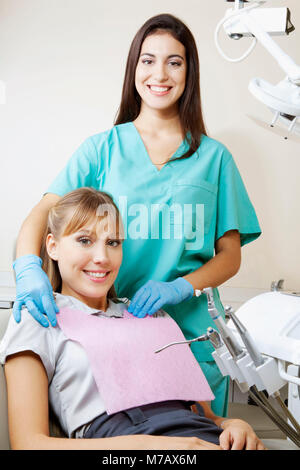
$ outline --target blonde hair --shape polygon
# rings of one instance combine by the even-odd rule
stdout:
[[[110,196],[106,193],[98,191],[92,188],[84,187],[70,192],[61,198],[49,211],[47,225],[43,238],[41,250],[42,267],[48,276],[54,292],[61,292],[62,280],[57,261],[53,260],[48,254],[46,247],[46,241],[48,234],[52,234],[57,241],[62,236],[67,236],[79,230],[84,226],[97,218],[101,216],[114,214],[114,219],[118,225],[121,222],[119,210]],[[108,298],[117,298],[114,286],[111,286],[107,295]]]

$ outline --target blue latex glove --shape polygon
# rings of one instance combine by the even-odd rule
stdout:
[[[180,277],[171,282],[149,281],[136,292],[128,309],[128,312],[141,319],[147,315],[152,315],[162,307],[163,305],[168,304],[174,305],[189,299],[193,296],[194,290],[193,286],[186,280]]]
[[[35,255],[25,255],[18,258],[13,264],[16,275],[16,300],[13,306],[13,314],[16,322],[19,323],[21,320],[21,310],[23,305],[25,305],[30,313],[42,326],[46,327],[50,326],[44,314],[45,313],[49,320],[52,326],[56,326],[56,314],[59,310],[55,303],[51,284],[46,274],[41,267],[42,265],[42,259]]]

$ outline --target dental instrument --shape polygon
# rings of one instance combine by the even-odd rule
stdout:
[[[234,313],[232,307],[225,309],[233,322],[256,368],[264,364],[264,359],[258,350],[255,344],[248,331],[243,324],[237,317]],[[299,433],[300,431],[300,427],[299,425],[282,400],[279,391],[276,391],[272,396],[276,399],[285,415],[289,418],[295,429]],[[254,393],[268,408],[269,404],[264,394],[264,391],[260,392],[254,386],[250,387],[250,392]],[[269,410],[273,413],[273,408]]]
[[[291,345],[290,333],[295,339],[300,340],[300,331],[298,327],[300,323],[300,309],[299,296],[293,294],[289,300],[283,291],[274,290],[272,293],[264,294],[247,302],[245,307],[240,309],[247,313],[243,319],[248,321],[251,326],[251,334],[239,317],[235,314],[231,308],[226,309],[231,319],[227,324],[227,328],[234,334],[239,334],[246,348],[246,358],[236,361],[236,365],[244,376],[249,386],[249,395],[263,410],[269,417],[285,434],[291,440],[300,448],[300,427],[296,418],[282,401],[279,390],[285,383],[282,379],[286,379],[294,385],[299,379],[280,372],[281,362],[276,356],[287,358],[289,356],[291,361],[300,362],[298,357],[300,342]],[[226,368],[231,378],[236,379],[230,372],[230,367],[226,365],[226,355],[218,355],[216,351],[213,355],[223,375]],[[269,333],[273,347],[272,358],[270,358],[271,347],[269,343],[268,355],[264,354],[266,350],[265,346],[258,345],[254,338],[258,331],[266,344]],[[262,322],[264,318],[262,312],[267,310],[268,323],[273,320],[273,331],[268,328],[257,328],[257,323],[253,323],[253,317]],[[282,410],[292,425],[288,424],[282,416],[272,405],[266,396],[265,391],[278,402]],[[299,417],[299,395],[296,395],[297,401],[292,401],[293,407],[289,405],[292,410],[294,406]],[[284,318],[282,310],[286,309],[292,318]],[[280,332],[280,343],[274,334],[274,328]],[[277,327],[284,321],[288,324],[283,329]],[[294,358],[288,353],[293,352]],[[283,352],[284,347],[289,350]],[[277,311],[274,315],[275,305]],[[235,326],[235,332],[231,326]],[[269,301],[273,308],[270,308]],[[296,344],[298,348],[293,348]],[[285,337],[289,340],[284,341]]]
[[[232,353],[236,366],[241,368],[241,372],[245,379],[242,383],[245,392],[245,383],[248,383],[249,394],[253,399],[263,410],[276,425],[300,448],[300,441],[299,426],[296,420],[291,413],[284,410],[286,415],[289,415],[289,418],[295,428],[292,428],[269,402],[265,395],[261,377],[257,377],[254,381],[253,371],[264,364],[264,359],[258,350],[248,331],[242,323],[236,316],[231,307],[227,307],[226,312],[231,318],[246,348],[246,352],[237,356]],[[217,311],[213,298],[213,292],[212,288],[207,288],[201,291],[207,295],[208,303],[208,309],[217,326],[219,321],[220,315]],[[228,355],[222,353],[215,347],[217,355],[213,355],[223,375],[227,375],[219,361],[220,358],[228,362]],[[240,388],[241,383],[241,379],[237,381],[237,375],[236,372],[228,374],[237,382]],[[228,364],[228,370],[232,371],[232,365]],[[226,327],[226,337],[228,337],[228,327]],[[224,331],[221,327],[220,331],[221,337]],[[277,397],[279,393],[277,389],[275,392]],[[259,390],[255,386],[258,382]],[[248,374],[252,368],[252,373]],[[271,372],[267,370],[268,375]],[[275,387],[273,382],[272,387]],[[230,336],[232,339],[232,332]]]
[[[261,366],[264,362],[262,355],[261,355],[253,341],[249,333],[242,323],[236,316],[233,311],[234,310],[230,307],[226,309],[227,313],[232,320],[236,328],[239,333],[244,344],[255,366],[256,367],[257,367]]]
[[[225,344],[232,355],[234,359],[238,359],[244,356],[244,352],[235,338],[228,329],[224,320],[220,313],[217,309],[214,302],[213,293],[213,289],[209,287],[202,290],[202,292],[206,294],[207,298],[208,306],[208,311],[212,319],[216,325],[220,332],[223,340]]]
[[[194,339],[178,342],[173,342],[164,346],[158,350],[155,351],[155,353],[158,353],[167,348],[174,345],[181,344],[189,344],[189,345],[194,342],[200,341],[204,341],[209,340],[213,346],[213,348],[223,352],[228,350],[227,349],[223,342],[221,337],[218,332],[211,327],[208,327],[207,332],[207,334],[202,335]]]
[[[247,384],[243,381],[243,377],[239,373],[238,369],[235,367],[235,363],[232,355],[227,348],[223,341],[221,336],[218,331],[214,330],[212,327],[208,327],[207,331],[207,335],[210,342],[212,346],[215,350],[218,356],[226,355],[229,363],[231,363],[231,374],[235,377],[235,381],[242,393],[247,392],[249,388]],[[223,375],[227,375],[225,370]],[[220,365],[219,368],[221,370]]]
[[[227,308],[227,312],[234,324],[241,337],[244,344],[255,366],[258,367],[264,363],[264,359],[258,350],[255,344],[248,331],[242,323],[237,317],[234,313],[232,307]],[[286,406],[282,399],[279,391],[275,391],[273,396],[276,400],[287,417],[292,423],[297,432],[300,432],[300,426]]]
[[[223,342],[221,337],[219,333],[211,327],[208,327],[207,331],[207,335],[209,340],[214,348],[214,349],[219,351],[219,353],[224,352],[226,347]]]
[[[180,344],[187,344],[189,345],[194,342],[205,341],[209,340],[213,346],[213,347],[219,351],[223,352],[227,351],[227,349],[223,342],[221,337],[218,332],[211,327],[208,327],[207,332],[207,334],[202,335],[194,339],[178,342],[174,342],[170,343],[155,351],[155,353],[158,353],[167,348],[171,346],[177,345]]]
[[[300,116],[300,66],[295,63],[292,58],[283,51],[270,36],[288,34],[295,29],[290,20],[290,12],[288,8],[260,8],[266,1],[256,1],[245,7],[244,8],[245,0],[226,0],[235,2],[234,8],[229,9],[217,25],[215,32],[215,44],[218,51],[225,60],[232,62],[238,62],[244,60],[253,50],[258,40],[262,45],[275,59],[280,67],[285,72],[286,77],[275,86],[265,80],[260,78],[255,78],[251,79],[248,88],[255,98],[263,102],[275,114],[269,126],[274,127],[275,122],[279,119],[288,127],[288,132],[300,132],[297,120]],[[229,37],[233,39],[238,40],[246,36],[253,36],[253,40],[248,50],[240,58],[232,58],[227,56],[223,51],[219,42],[219,33],[222,26]]]
[[[242,393],[247,392],[249,388],[238,368],[235,365],[235,361],[242,358],[246,355],[232,333],[228,329],[222,315],[218,311],[214,303],[213,290],[210,286],[202,290],[196,290],[194,294],[198,297],[203,293],[207,295],[208,311],[212,319],[221,333],[223,345],[222,347],[215,348],[218,356],[225,355],[227,359],[227,364],[230,369],[230,376],[234,378],[238,386]],[[219,368],[224,375],[227,375],[226,369],[221,370],[222,367],[220,363],[215,359]],[[212,346],[214,346],[212,337],[211,342]],[[215,338],[217,331],[214,335]]]
[[[270,293],[262,294],[248,301],[235,313],[231,307],[224,307],[230,319],[226,324],[217,309],[213,297],[213,288],[208,288],[195,292],[197,297],[205,293],[207,297],[209,312],[219,331],[209,327],[206,334],[199,337],[202,341],[209,340],[214,349],[213,356],[223,376],[229,375],[237,384],[243,392],[247,391],[253,400],[290,440],[300,447],[300,380],[297,376],[300,371],[300,294],[283,291],[281,282],[281,290],[273,289]],[[280,389],[289,382],[289,403],[287,408],[281,397]],[[272,405],[270,399],[274,399],[279,404],[284,416]],[[291,363],[286,373],[285,369],[285,361]],[[164,347],[176,344],[172,343]]]
[[[174,342],[170,343],[155,351],[155,353],[158,353],[167,348],[171,346],[177,345],[180,344],[186,344],[190,345],[191,343],[201,341],[205,341],[209,339],[208,335],[206,334],[205,334],[191,340],[187,340],[178,342]]]

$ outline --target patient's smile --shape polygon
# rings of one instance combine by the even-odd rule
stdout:
[[[89,271],[83,270],[84,273],[94,282],[104,282],[107,278],[110,273],[110,271]]]

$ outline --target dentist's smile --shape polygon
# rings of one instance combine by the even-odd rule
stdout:
[[[148,89],[150,90],[151,94],[153,94],[157,96],[163,96],[169,93],[172,88],[173,87],[165,86],[147,85]]]

